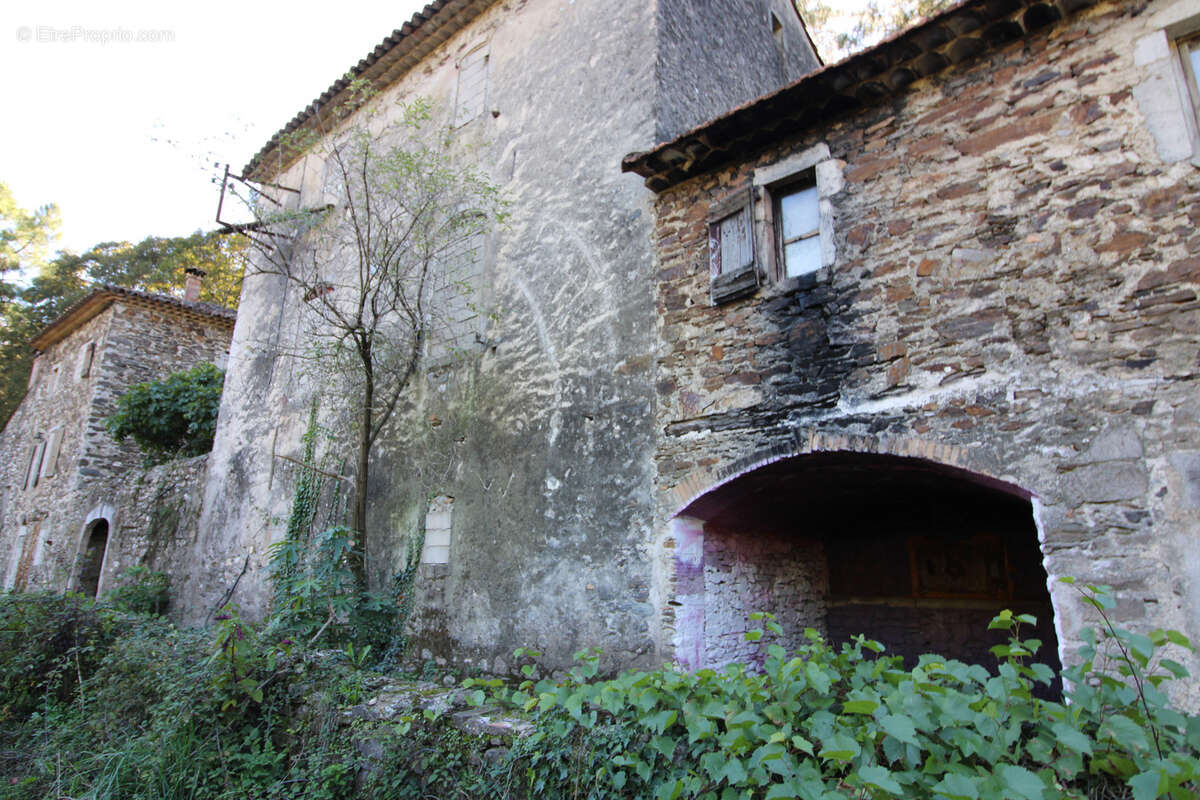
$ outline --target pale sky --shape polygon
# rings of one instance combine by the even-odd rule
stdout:
[[[219,188],[211,183],[213,161],[229,162],[236,171],[282,126],[424,4],[423,0],[368,0],[340,5],[219,0],[198,3],[5,0],[0,6],[0,74],[6,75],[4,124],[0,124],[0,181],[9,184],[22,208],[57,203],[63,216],[58,247],[81,252],[100,242],[180,235],[213,228]],[[863,0],[842,0],[848,8]]]
[[[36,2],[7,0],[0,5],[0,74],[6,75],[4,123],[0,126],[0,181],[8,184],[23,208],[57,202],[63,216],[58,246],[80,252],[101,241],[190,234],[196,229],[213,229],[219,188],[209,182],[212,160],[229,161],[236,171],[292,117],[425,4],[422,0],[373,0],[338,6],[220,0],[196,3],[142,2]]]

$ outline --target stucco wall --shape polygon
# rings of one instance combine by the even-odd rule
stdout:
[[[376,450],[370,493],[370,574],[382,586],[402,564],[407,541],[432,495],[453,498],[448,563],[423,566],[417,588],[416,638],[429,655],[503,667],[503,658],[517,645],[537,646],[559,664],[582,646],[597,645],[622,664],[654,659],[647,548],[651,536],[653,303],[650,287],[650,200],[636,179],[618,172],[623,153],[652,144],[663,109],[656,106],[657,4],[616,0],[569,4],[530,0],[496,4],[383,93],[376,108],[388,110],[402,97],[425,96],[437,103],[437,121],[448,128],[458,60],[483,41],[489,49],[487,113],[446,135],[450,146],[488,172],[508,200],[510,219],[487,238],[478,294],[486,313],[457,365],[425,372]],[[293,470],[313,395],[323,387],[286,353],[296,345],[296,305],[283,284],[259,275],[245,284],[201,527],[205,534],[193,562],[209,569],[195,576],[187,604],[198,616],[231,585],[248,553],[252,567],[234,597],[245,609],[262,614],[266,601],[265,549],[281,534],[295,485]],[[277,176],[283,185],[306,187],[301,204],[320,199],[320,164],[308,157]],[[337,429],[345,400],[326,390],[321,402],[323,421]],[[752,9],[774,54],[761,2],[746,2],[726,10]],[[693,125],[705,109],[684,110],[675,118]],[[711,102],[725,106],[732,99],[718,92]],[[758,88],[764,91],[778,79],[773,73]]]
[[[666,648],[671,644],[678,533],[668,523],[674,514],[715,485],[760,463],[822,451],[882,452],[950,464],[1032,493],[1048,573],[1114,585],[1119,595],[1116,621],[1139,630],[1170,626],[1200,636],[1200,565],[1195,544],[1200,518],[1195,466],[1199,444],[1196,355],[1200,331],[1197,169],[1187,161],[1165,161],[1134,94],[1149,72],[1134,60],[1135,42],[1162,26],[1163,10],[1186,4],[1152,3],[1144,14],[1111,2],[961,68],[915,83],[899,99],[783,141],[771,152],[665,191],[657,200],[658,416],[658,581]],[[714,308],[709,302],[707,210],[760,171],[816,145],[827,145],[840,179],[829,198],[837,261],[813,275],[763,287],[749,297]],[[1088,616],[1072,589],[1055,584],[1053,596],[1062,648],[1069,659]]]

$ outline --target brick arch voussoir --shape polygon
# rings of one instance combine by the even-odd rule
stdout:
[[[741,476],[777,461],[808,454],[843,452],[894,456],[919,459],[971,473],[976,478],[1012,494],[1031,498],[1033,492],[1013,482],[1010,475],[999,473],[995,466],[998,462],[985,448],[968,448],[916,437],[857,434],[814,428],[781,428],[780,442],[729,462],[695,470],[689,473],[669,491],[670,517],[675,517],[698,498]]]

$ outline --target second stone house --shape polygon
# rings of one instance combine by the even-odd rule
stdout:
[[[205,464],[203,457],[158,468],[154,475],[144,474],[137,444],[115,442],[104,425],[118,398],[130,386],[204,363],[224,364],[236,315],[234,311],[202,302],[113,286],[101,286],[77,302],[30,343],[36,354],[26,394],[0,436],[0,579],[5,590],[79,591],[94,597],[110,588],[122,569],[150,559],[150,566],[179,574],[188,568],[167,555],[175,543],[148,540],[157,513],[171,508],[173,532],[180,527],[194,531],[195,505],[174,508],[199,499]]]

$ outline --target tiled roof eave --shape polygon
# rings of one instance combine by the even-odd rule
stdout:
[[[622,161],[622,170],[642,175],[648,188],[658,193],[698,174],[707,173],[739,158],[747,158],[788,136],[899,95],[911,84],[1026,36],[1096,3],[1100,0],[963,0],[939,14],[841,62],[821,68],[776,91],[738,107],[646,152],[628,154]]]
[[[183,300],[175,297],[107,284],[103,284],[69,307],[30,341],[30,347],[36,351],[44,351],[66,337],[119,300],[126,300],[168,308],[176,313],[207,320],[220,325],[232,328],[236,320],[237,312],[214,304]]]
[[[365,79],[378,91],[389,86],[426,56],[477,17],[497,0],[434,0],[386,38],[361,60],[335,81],[319,96],[299,112],[262,147],[243,168],[242,175],[255,180],[265,180],[281,172],[302,155],[302,150],[288,145],[288,138],[300,131],[331,127],[339,123],[351,109],[348,90],[352,80]]]

